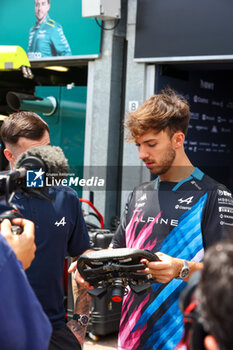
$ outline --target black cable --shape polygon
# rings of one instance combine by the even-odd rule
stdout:
[[[95,20],[98,26],[104,30],[111,30],[115,29],[118,25],[120,21],[120,19],[117,19],[117,20],[114,26],[110,28],[107,28],[98,22],[97,18],[95,18]]]
[[[100,218],[99,217],[96,213],[91,212],[86,215],[87,216],[92,216],[90,215],[94,216],[100,223]]]

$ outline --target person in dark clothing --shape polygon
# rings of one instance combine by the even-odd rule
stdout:
[[[80,345],[83,341],[84,332],[84,328],[78,321],[73,322],[71,327],[74,331],[74,335],[65,322],[65,312],[63,303],[64,299],[64,292],[62,283],[64,274],[64,264],[66,256],[70,256],[75,258],[90,249],[89,237],[79,202],[77,194],[74,190],[68,187],[60,186],[54,186],[47,189],[47,194],[52,200],[52,202],[33,196],[25,197],[19,191],[14,197],[13,202],[17,207],[25,218],[32,220],[35,224],[35,240],[37,248],[35,258],[31,266],[27,271],[27,277],[52,325],[53,329],[49,350],[53,350],[63,348],[67,350],[72,349],[80,349]],[[6,147],[4,153],[10,164],[11,168],[14,168],[16,160],[21,154],[32,147],[36,147],[50,145],[49,127],[37,114],[30,112],[19,112],[11,115],[4,122],[1,128],[1,135]],[[78,306],[86,309],[84,313],[88,312],[89,304],[83,304]]]

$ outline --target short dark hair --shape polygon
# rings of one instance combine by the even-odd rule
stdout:
[[[1,130],[1,137],[4,143],[15,144],[17,143],[20,137],[25,137],[25,138],[38,140],[44,135],[45,131],[49,131],[48,125],[40,116],[33,112],[22,111],[22,112],[13,113],[6,119],[2,125]]]
[[[52,0],[47,0],[47,3],[50,4],[50,1]],[[34,0],[34,1],[35,1],[36,0]]]
[[[171,137],[175,132],[180,131],[186,135],[188,128],[190,117],[190,110],[189,105],[186,99],[171,88],[163,89],[160,94],[155,94],[145,101],[136,111],[129,114],[125,126],[129,131],[131,135],[128,139],[128,141],[133,141],[147,132],[151,130],[157,133],[165,129]]]
[[[198,297],[200,301],[200,313],[203,320],[203,325],[206,331],[215,337],[221,350],[227,350],[232,349],[233,339],[233,333],[232,329],[233,321],[233,302],[232,298],[233,292],[233,241],[223,241],[216,244],[207,250],[204,259],[204,266],[197,292]]]
[[[47,0],[47,3],[50,4],[51,0]],[[34,4],[36,1],[37,0],[34,0]]]

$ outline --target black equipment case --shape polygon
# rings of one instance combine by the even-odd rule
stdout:
[[[122,303],[113,302],[111,299],[112,297],[109,292],[101,298],[92,298],[91,302],[90,315],[89,325],[88,326],[87,331],[94,335],[98,335],[103,336],[113,333],[118,332],[119,328],[120,319],[121,313],[121,307]]]

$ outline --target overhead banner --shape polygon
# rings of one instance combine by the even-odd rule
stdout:
[[[101,29],[96,23],[94,19],[88,18],[82,18],[81,0],[1,0],[0,5],[0,45],[14,45],[21,46],[27,53],[30,61],[68,60],[99,57],[100,51]]]
[[[232,0],[194,0],[138,0],[136,31],[135,56],[135,61],[148,62],[157,62],[161,63],[170,62],[212,61],[233,60],[233,49],[232,42],[233,24],[232,18],[233,8],[233,4]]]

